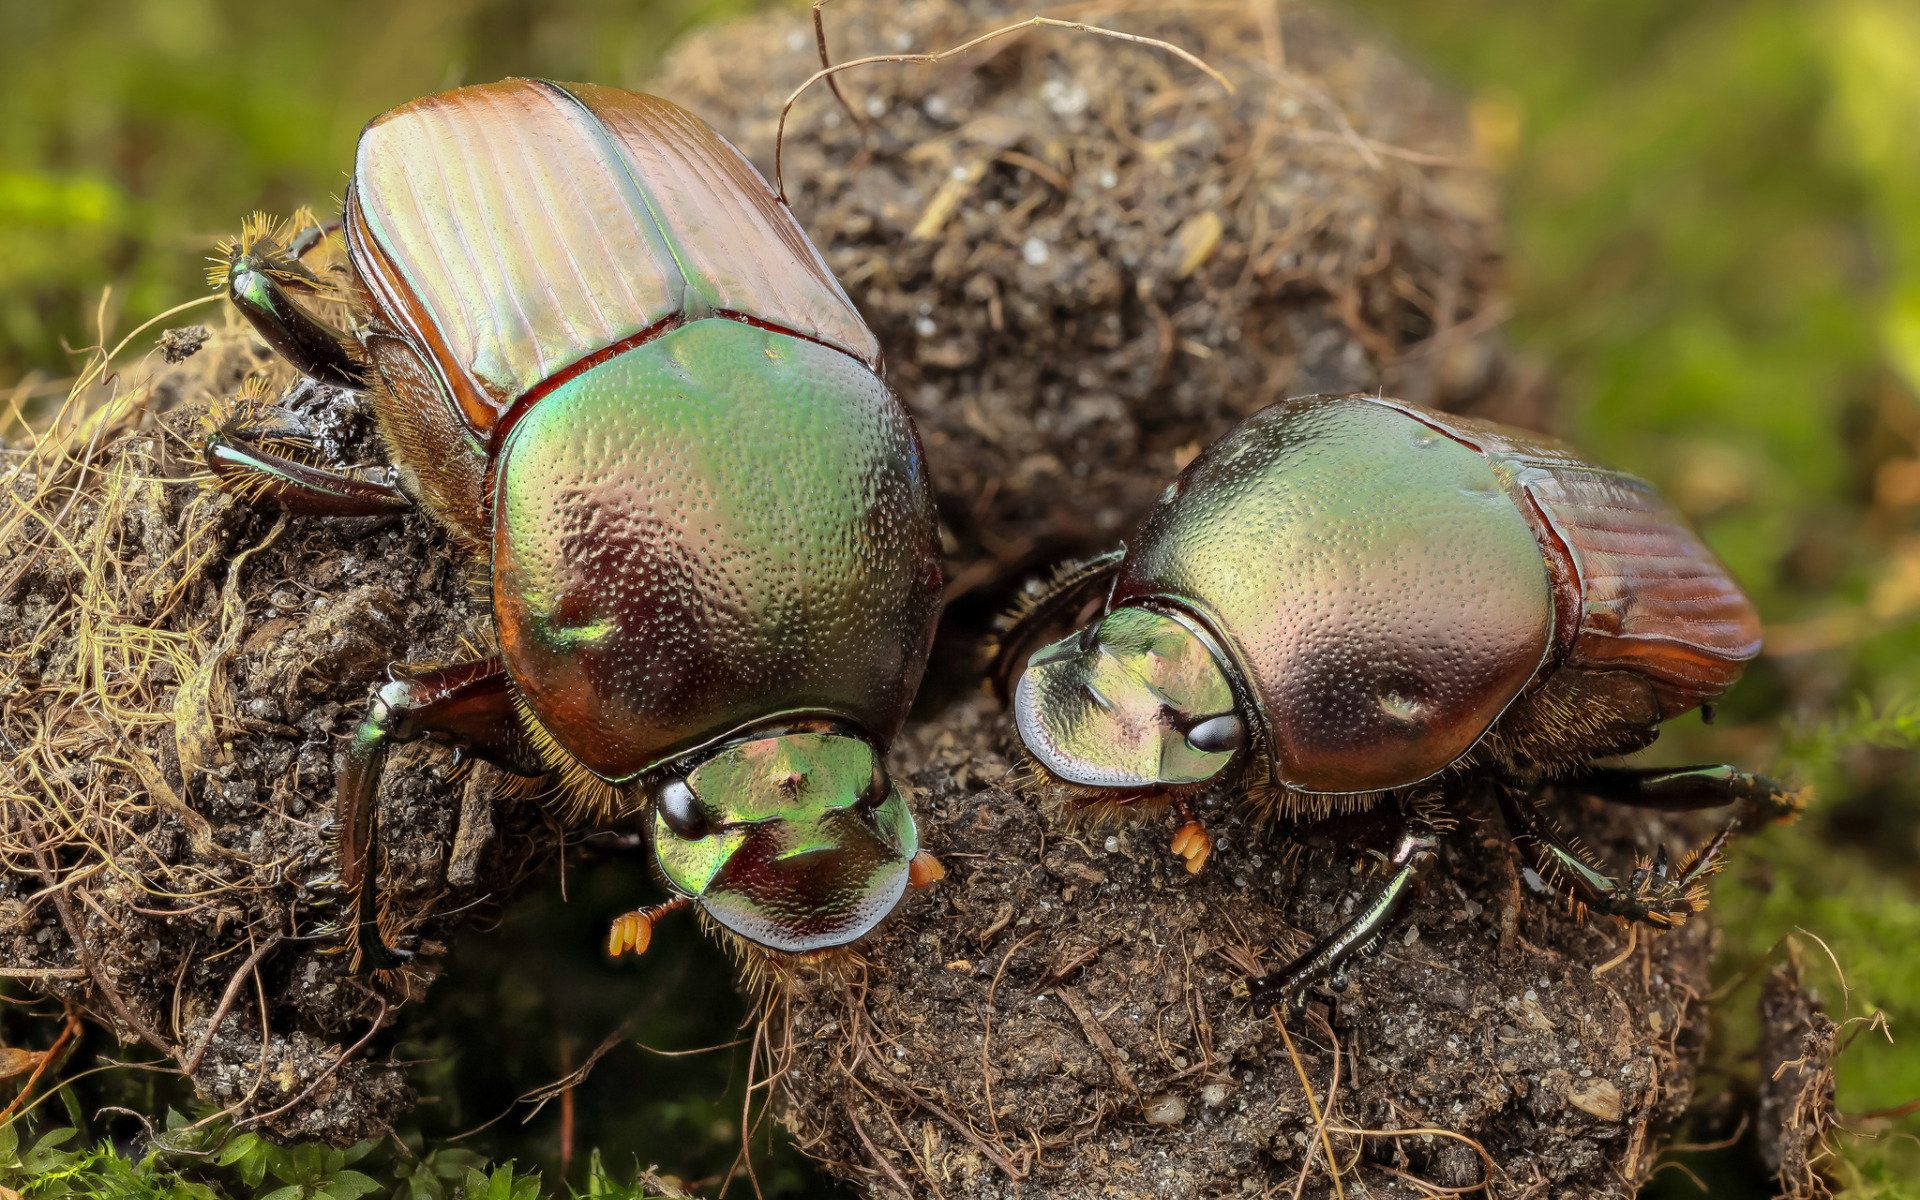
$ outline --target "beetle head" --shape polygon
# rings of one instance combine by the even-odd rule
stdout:
[[[917,850],[917,829],[903,798],[884,772],[874,747],[862,738],[834,731],[790,731],[764,734],[728,745],[688,770],[654,783],[651,825],[656,858],[666,878],[720,924],[752,942],[780,952],[804,953],[846,944],[868,932],[894,908],[908,884],[909,865]]]
[[[1027,749],[1046,770],[1068,783],[1103,788],[1148,788],[1198,783],[1219,773],[1248,741],[1244,716],[1238,713],[1228,675],[1204,635],[1192,624],[1149,609],[1127,606],[1111,611],[1097,624],[1034,653],[1016,687],[1013,704],[1018,732]]]

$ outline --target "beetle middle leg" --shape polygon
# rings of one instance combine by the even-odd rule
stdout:
[[[222,487],[251,500],[274,500],[287,510],[303,514],[345,517],[377,516],[410,510],[414,504],[398,487],[345,472],[319,467],[269,448],[281,440],[275,420],[265,414],[243,410],[208,437],[203,448],[207,463]]]
[[[513,704],[513,687],[499,658],[487,658],[450,666],[417,676],[394,679],[374,691],[368,712],[353,736],[338,787],[334,820],[341,866],[337,883],[351,899],[351,911],[344,924],[356,972],[386,970],[397,966],[406,953],[387,946],[381,931],[376,879],[379,851],[378,792],[386,759],[392,745],[426,739],[454,746],[457,755],[475,756],[520,776],[544,775],[537,752],[523,733]]]
[[[1764,776],[1742,773],[1724,765],[1678,768],[1592,768],[1556,781],[1553,786],[1621,803],[1667,811],[1691,811],[1737,804],[1736,814],[1710,840],[1673,870],[1663,846],[1650,861],[1639,863],[1624,884],[1607,874],[1582,847],[1563,833],[1522,789],[1499,780],[1494,783],[1500,807],[1516,842],[1530,859],[1522,874],[1523,883],[1540,898],[1564,898],[1583,908],[1660,928],[1674,927],[1705,906],[1705,879],[1720,868],[1725,848],[1734,836],[1795,815],[1803,804],[1801,795]]]

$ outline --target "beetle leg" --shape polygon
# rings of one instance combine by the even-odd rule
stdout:
[[[1726,764],[1677,768],[1589,768],[1577,774],[1554,781],[1554,786],[1580,791],[1611,802],[1666,811],[1691,811],[1733,804],[1742,805],[1739,820],[1751,822],[1751,827],[1796,815],[1804,805],[1804,795],[1764,776],[1740,772]]]
[[[1192,811],[1183,799],[1176,797],[1171,801],[1174,812],[1183,821],[1172,836],[1171,851],[1185,860],[1186,869],[1189,874],[1196,874],[1201,871],[1213,849],[1213,842],[1205,826]]]
[[[1779,820],[1799,812],[1804,797],[1765,776],[1752,776],[1728,766],[1654,766],[1650,768],[1629,768],[1625,766],[1591,766],[1585,771],[1553,782],[1554,787],[1564,787],[1616,803],[1673,812],[1688,812],[1730,804],[1741,804],[1741,814],[1762,820]]]
[[[1674,812],[1738,803],[1739,811],[1704,847],[1688,856],[1676,873],[1670,867],[1664,848],[1651,860],[1638,864],[1624,886],[1602,870],[1588,853],[1560,831],[1523,790],[1501,781],[1494,784],[1502,811],[1516,842],[1531,860],[1522,871],[1522,881],[1538,898],[1563,898],[1578,907],[1662,928],[1674,927],[1705,906],[1705,879],[1720,868],[1722,853],[1732,837],[1797,812],[1802,798],[1765,777],[1740,773],[1727,766],[1646,770],[1597,768],[1555,783],[1601,797]]]
[[[338,220],[322,224],[313,224],[300,229],[291,236],[288,242],[288,252],[296,259],[301,259],[320,244],[330,234],[336,232],[342,227]]]
[[[355,731],[339,781],[333,825],[337,833],[340,873],[337,885],[352,899],[346,942],[355,955],[354,970],[383,971],[397,966],[404,953],[388,947],[381,933],[376,873],[379,852],[378,797],[380,779],[391,745],[428,738],[522,776],[544,774],[518,722],[510,680],[499,658],[488,658],[451,666],[412,678],[396,678],[374,691],[368,714]]]
[[[1409,894],[1437,857],[1437,832],[1424,822],[1414,822],[1399,838],[1390,859],[1394,871],[1355,917],[1315,944],[1284,968],[1249,982],[1250,994],[1256,1010],[1289,1000],[1297,1007],[1304,1005],[1304,992],[1314,984],[1325,979],[1336,992],[1346,990],[1346,963],[1357,954],[1375,946]]]
[[[1690,811],[1737,804],[1735,815],[1704,845],[1681,862],[1678,873],[1670,879],[1663,847],[1652,864],[1637,869],[1626,890],[1631,897],[1644,889],[1649,875],[1670,893],[1695,894],[1701,881],[1721,869],[1723,852],[1734,836],[1755,831],[1772,822],[1790,820],[1805,806],[1805,792],[1789,788],[1765,776],[1741,772],[1725,764],[1676,768],[1593,768],[1556,782],[1556,786],[1583,791],[1604,800],[1663,811]],[[1639,912],[1616,914],[1658,925],[1665,922]]]
[[[348,352],[344,336],[297,304],[282,285],[283,279],[303,287],[314,277],[295,259],[267,244],[257,253],[243,241],[230,252],[224,285],[227,296],[258,333],[277,352],[304,375],[322,382],[356,388],[366,387],[365,369]]]
[[[203,448],[208,465],[223,487],[249,499],[273,499],[287,510],[304,514],[349,517],[382,515],[410,510],[413,503],[396,487],[313,466],[244,442],[245,425],[232,423],[209,436]]]
[[[1000,615],[995,622],[988,676],[1002,704],[1007,703],[1014,682],[1026,666],[1027,653],[1039,646],[1042,635],[1055,626],[1072,620],[1078,608],[1110,591],[1124,555],[1124,547],[1088,559],[1066,563],[1057,568],[1050,578],[1029,580],[1011,610]]]

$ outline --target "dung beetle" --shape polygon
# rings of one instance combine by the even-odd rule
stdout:
[[[1193,460],[1159,498],[1128,547],[1064,570],[1011,618],[995,669],[1002,690],[1045,629],[1088,621],[1077,633],[1032,652],[1011,691],[1014,720],[1027,753],[1086,812],[1174,810],[1181,821],[1171,847],[1197,873],[1212,846],[1190,803],[1201,792],[1238,783],[1277,815],[1301,820],[1374,808],[1399,816],[1389,873],[1356,917],[1250,988],[1257,1004],[1300,996],[1319,980],[1344,988],[1348,959],[1378,939],[1433,858],[1458,804],[1491,790],[1526,858],[1522,876],[1535,895],[1656,927],[1673,927],[1704,904],[1704,882],[1734,831],[1796,812],[1799,798],[1771,780],[1722,767],[1635,769],[1593,765],[1651,744],[1662,722],[1723,695],[1760,648],[1758,615],[1719,562],[1645,481],[1592,464],[1557,440],[1367,394],[1290,399],[1251,415]],[[1540,812],[1535,797],[1545,786],[1668,811],[1740,804],[1735,821],[1673,871],[1662,854],[1618,883]]]
[[[515,79],[416,99],[373,120],[360,136],[341,221],[346,267],[329,279],[303,261],[330,234],[253,225],[216,260],[216,283],[274,349],[307,378],[296,387],[366,391],[398,482],[316,466],[269,407],[239,411],[207,439],[205,457],[223,487],[300,512],[363,516],[421,508],[489,569],[496,652],[435,670],[399,673],[375,690],[339,777],[335,819],[356,969],[392,969],[403,956],[382,933],[377,893],[379,780],[391,745],[427,738],[524,776],[557,775],[595,818],[644,813],[670,902],[616,920],[610,950],[645,950],[654,917],[690,902],[751,945],[791,955],[818,952],[857,940],[891,911],[907,887],[941,875],[882,764],[925,670],[942,592],[936,521],[921,445],[908,413],[882,381],[879,345],[811,243],[750,162],[700,119],[662,99],[594,85]],[[344,302],[351,329],[342,333],[290,297]]]

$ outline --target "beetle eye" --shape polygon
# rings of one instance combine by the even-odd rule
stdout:
[[[881,764],[876,760],[868,787],[857,804],[862,809],[875,809],[887,799],[891,789],[888,778]]]
[[[683,778],[671,777],[655,789],[655,801],[662,820],[677,837],[687,840],[698,840],[705,837],[709,831],[707,813],[698,798]]]
[[[1237,714],[1227,713],[1201,722],[1188,731],[1185,739],[1193,749],[1207,753],[1219,753],[1240,750],[1246,745],[1246,731],[1244,723]]]

